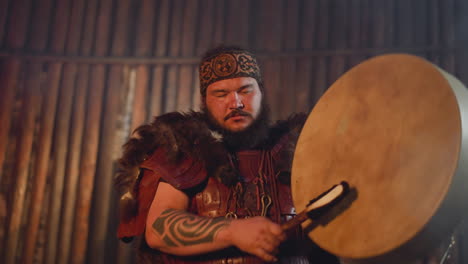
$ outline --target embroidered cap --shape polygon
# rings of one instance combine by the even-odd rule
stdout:
[[[261,84],[261,75],[259,66],[255,57],[252,53],[241,49],[233,49],[231,50],[223,50],[211,56],[202,59],[199,68],[200,90],[202,96],[206,96],[206,90],[209,85],[217,81],[240,77],[250,77],[255,78]]]

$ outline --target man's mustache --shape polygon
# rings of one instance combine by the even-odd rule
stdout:
[[[225,116],[224,121],[225,121],[232,117],[237,116],[251,116],[251,114],[240,109],[235,109],[227,115]]]

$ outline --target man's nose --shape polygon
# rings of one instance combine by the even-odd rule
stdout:
[[[230,99],[230,108],[235,109],[239,108],[243,108],[244,107],[241,96],[237,93],[235,93],[235,92],[231,94]]]

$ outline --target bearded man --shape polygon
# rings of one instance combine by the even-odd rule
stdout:
[[[285,121],[280,121],[271,127],[260,69],[253,54],[237,47],[219,47],[205,53],[200,64],[200,87],[202,106],[201,112],[179,113],[169,113],[155,118],[153,122],[135,129],[135,136],[125,144],[123,157],[119,161],[120,167],[117,182],[124,194],[121,200],[121,222],[117,235],[125,241],[139,235],[142,239],[137,261],[144,263],[259,263],[277,261],[284,263],[337,263],[337,259],[323,252],[303,235],[299,227],[286,233],[279,225],[295,216],[290,187],[290,172],[293,153],[298,135],[305,120],[305,115],[294,115]]]

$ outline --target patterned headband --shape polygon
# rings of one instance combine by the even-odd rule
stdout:
[[[256,79],[260,84],[261,80],[261,76],[259,67],[253,54],[245,51],[227,51],[210,57],[203,60],[200,64],[199,72],[200,86],[200,91],[203,97],[206,95],[207,86],[217,81],[239,77],[251,77]]]

